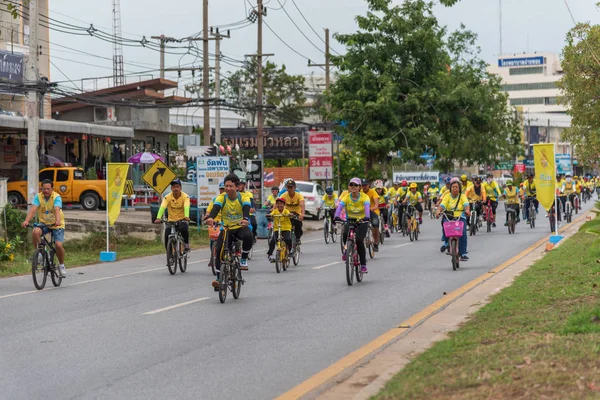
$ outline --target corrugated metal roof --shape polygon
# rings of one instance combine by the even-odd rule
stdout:
[[[117,127],[95,124],[67,121],[48,119],[40,119],[40,130],[50,132],[59,132],[77,134],[82,134],[107,137],[130,138],[134,138],[134,129],[126,127]],[[16,116],[0,115],[0,128],[4,128],[28,130],[28,118]]]

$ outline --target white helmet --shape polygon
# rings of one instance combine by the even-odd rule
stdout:
[[[377,189],[382,189],[384,187],[383,182],[382,180],[376,180],[374,183],[374,187]]]

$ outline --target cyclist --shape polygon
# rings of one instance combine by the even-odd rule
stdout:
[[[579,177],[578,176],[574,176],[573,180],[575,181],[576,187],[576,196],[578,199],[578,207],[580,211],[581,209],[581,205],[582,201],[581,197],[582,187],[582,183]]]
[[[422,219],[423,209],[422,205],[423,199],[421,193],[417,190],[418,188],[417,184],[413,182],[409,185],[409,190],[402,204],[409,204],[415,208],[419,213],[419,219],[418,217],[419,224],[422,224]]]
[[[236,174],[229,174],[224,180],[225,192],[216,197],[210,214],[206,221],[207,225],[212,226],[215,217],[221,212],[222,224],[229,229],[228,243],[224,243],[224,230],[221,232],[217,241],[217,247],[219,254],[216,258],[216,262],[217,280],[213,281],[212,285],[215,291],[219,291],[219,281],[221,258],[220,253],[224,246],[230,246],[232,238],[242,240],[242,252],[240,262],[240,270],[248,270],[248,265],[247,258],[252,246],[253,237],[251,231],[248,226],[250,218],[250,200],[247,195],[243,196],[237,190],[240,180]]]
[[[448,217],[455,218],[459,218],[464,221],[463,230],[463,234],[459,241],[459,252],[461,255],[461,261],[468,261],[469,259],[467,255],[467,232],[466,228],[467,224],[467,218],[470,217],[470,208],[468,200],[465,195],[461,193],[462,189],[459,179],[454,179],[451,183],[450,193],[444,197],[439,207],[438,219],[442,212],[447,213]],[[448,249],[448,241],[442,228],[442,241],[445,243],[441,246],[440,251],[443,252]]]
[[[434,207],[438,200],[440,193],[439,189],[436,182],[432,182],[430,188],[428,189],[430,204],[429,203],[428,208],[430,207]]]
[[[278,197],[279,191],[279,187],[274,185],[271,189],[271,196],[270,194],[264,204],[264,208],[273,209],[274,205],[275,207],[276,200]]]
[[[218,238],[219,226],[215,225],[209,229],[209,234],[210,238],[209,247],[212,255],[214,245]],[[210,214],[214,205],[215,197],[211,201],[207,207],[206,214],[203,219],[206,220]],[[224,182],[220,182],[218,190],[220,195],[225,192],[224,186]],[[214,267],[214,259],[211,257],[208,264],[208,267]],[[220,222],[220,218],[221,214],[219,213],[214,220],[216,222]],[[214,230],[216,237],[212,235]]]
[[[468,180],[468,178],[466,174],[462,174],[460,178],[460,182],[462,187],[462,194],[465,194],[468,189],[473,186],[473,183],[472,182]]]
[[[450,193],[450,188],[452,180],[452,178],[448,177],[445,180],[445,184],[440,190],[440,194],[438,199],[438,203],[436,203],[436,207],[439,207],[439,203],[440,205],[442,201],[446,194]]]
[[[533,201],[537,215],[539,207],[539,202],[536,197],[536,185],[534,179],[534,175],[530,173],[527,177],[527,180],[523,183],[522,200],[524,201],[525,213],[525,217],[528,223],[530,219],[529,212],[531,201]]]
[[[493,215],[492,222],[492,226],[496,228],[496,214],[498,203],[498,199],[501,195],[500,189],[497,183],[493,178],[493,174],[488,172],[486,182],[482,186],[486,192],[486,196],[489,201],[490,199],[492,210]]]
[[[334,192],[332,187],[328,186],[325,190],[325,194],[322,199],[320,205],[317,210],[317,212],[324,206],[330,209],[328,211],[332,222],[334,217],[338,201],[338,196]]]
[[[160,221],[166,209],[168,212],[168,221],[171,222],[181,221],[176,229],[180,232],[184,242],[186,252],[190,250],[189,241],[189,232],[188,225],[190,213],[190,198],[182,189],[181,181],[177,178],[171,182],[171,192],[163,200],[160,207],[155,222],[157,225]],[[165,247],[167,246],[168,238],[171,232],[171,228],[165,229]]]
[[[389,217],[388,209],[389,197],[389,192],[384,186],[382,180],[377,180],[374,182],[375,190],[379,197],[379,208],[380,216],[383,220],[384,224],[384,229],[385,237],[391,237],[388,229]]]
[[[345,210],[348,221],[355,220],[370,221],[371,200],[368,195],[361,190],[361,180],[355,177],[351,179],[348,185],[348,189],[349,193],[341,199],[336,210],[335,217],[335,221],[341,221],[340,216],[342,210]],[[357,226],[356,235],[356,242],[362,273],[368,273],[367,267],[366,252],[364,241],[368,231],[368,224],[361,224]],[[342,240],[344,244],[347,239],[349,231],[348,225],[345,225],[342,234]],[[342,255],[342,260],[346,262],[346,251]]]
[[[303,223],[305,211],[305,200],[302,194],[296,191],[296,184],[293,179],[289,179],[286,184],[287,191],[279,197],[284,199],[286,203],[286,207],[290,212],[298,215],[298,217],[291,222],[294,229],[297,245],[301,245],[301,239],[303,232]]]
[[[473,181],[473,185],[467,190],[465,194],[470,204],[470,209],[476,211],[478,216],[483,216],[483,204],[485,204],[487,200],[486,191],[481,189],[482,179],[479,177],[475,177]]]
[[[398,212],[398,219],[399,223],[402,223],[402,219],[404,212],[405,206],[401,203],[403,202],[408,190],[408,184],[406,180],[402,181],[400,187],[397,189],[396,194],[395,201],[394,203],[397,208]]]
[[[367,195],[370,199],[371,210],[370,215],[372,227],[373,238],[374,244],[373,248],[375,252],[379,252],[379,246],[378,248],[379,240],[379,196],[375,190],[370,188],[370,181],[366,178],[361,181],[362,188],[362,192]]]
[[[516,211],[516,222],[519,223],[520,221],[520,213],[519,196],[520,192],[518,188],[513,186],[512,180],[507,180],[506,184],[506,188],[504,190],[503,195],[506,199],[507,207]],[[506,216],[506,221],[504,226],[508,226],[508,210]]]
[[[42,180],[42,187],[41,192],[36,195],[33,200],[32,205],[22,225],[24,228],[29,226],[29,222],[36,213],[41,226],[34,228],[32,234],[33,248],[37,248],[41,240],[41,236],[51,233],[54,241],[57,257],[59,261],[59,272],[62,278],[66,278],[66,268],[64,264],[65,256],[65,252],[63,244],[64,240],[64,230],[65,226],[64,217],[62,210],[62,199],[60,195],[53,190],[53,182],[48,179]]]
[[[247,197],[249,200],[251,205],[250,212],[250,222],[252,230],[253,238],[253,244],[257,243],[256,242],[257,232],[257,222],[255,214],[254,216],[255,208],[255,201],[253,193],[250,191],[246,191],[246,179],[241,178],[238,185],[238,191],[243,197]]]
[[[573,210],[575,206],[574,203],[574,199],[577,194],[576,193],[576,183],[573,179],[571,174],[567,172],[565,180],[560,190],[560,191],[562,195],[567,196],[569,203],[570,201],[572,206]],[[566,210],[565,208],[565,212],[566,214]]]
[[[294,256],[294,251],[292,247],[292,240],[291,235],[292,223],[290,217],[290,211],[285,208],[285,199],[279,197],[276,201],[275,207],[269,215],[273,220],[273,234],[269,244],[267,255],[270,262],[275,262],[275,258],[272,256],[278,237],[279,228],[281,227],[281,233],[287,246],[290,257]],[[277,216],[278,218],[272,218]]]

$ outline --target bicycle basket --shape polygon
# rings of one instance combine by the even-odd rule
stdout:
[[[210,239],[215,240],[217,240],[220,234],[220,226],[216,225],[212,225],[214,226],[208,228],[209,232],[209,235]]]
[[[504,204],[506,213],[507,212],[516,212],[516,208],[517,204],[509,204],[505,202]]]
[[[444,233],[447,238],[454,237],[462,237],[463,235],[464,225],[464,221],[460,220],[456,221],[447,221],[443,223],[443,227]]]

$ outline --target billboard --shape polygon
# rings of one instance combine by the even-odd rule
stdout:
[[[545,61],[543,56],[537,56],[535,57],[514,58],[504,59],[498,59],[498,67],[511,67],[532,66],[537,66],[544,65]]]
[[[420,172],[417,171],[413,172],[393,172],[393,181],[401,181],[405,180],[410,183],[411,182],[439,182],[439,175],[440,175],[439,171],[432,171]]]
[[[265,127],[263,141],[265,159],[277,159],[288,158],[299,159],[308,154],[308,141],[307,126],[294,126],[292,127]],[[229,145],[233,150],[237,145],[241,151],[250,150],[256,152],[258,140],[257,135],[257,128],[221,128],[221,144],[225,146]],[[213,142],[214,140],[214,129],[213,131]]]
[[[224,156],[222,157],[197,157],[197,168],[198,208],[206,208],[215,196],[216,197],[219,193],[218,186],[230,172],[230,162],[229,157]]]
[[[23,82],[23,54],[15,54],[8,52],[4,51],[0,51],[0,82],[11,83],[19,84]]]
[[[563,174],[572,173],[571,162],[571,155],[569,154],[557,154],[555,155],[556,163],[556,170],[557,174]]]
[[[331,132],[309,132],[309,180],[328,180],[333,178],[333,160],[332,137]]]

